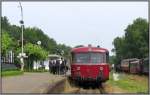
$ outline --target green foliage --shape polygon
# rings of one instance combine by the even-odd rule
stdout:
[[[32,44],[36,44],[38,42],[36,41],[41,41],[42,42],[41,45],[42,47],[51,53],[53,53],[54,48],[58,45],[57,44],[55,40],[51,38],[50,38],[46,35],[44,34],[42,30],[36,27],[32,27],[34,28],[26,28],[25,30],[24,37],[26,41],[32,43]]]
[[[12,39],[11,41],[11,39],[7,33],[5,32],[3,32],[2,39],[2,51],[4,52],[10,47]]]
[[[8,20],[6,16],[2,17],[1,18],[1,27],[6,30],[9,30],[10,28],[10,22],[9,24]]]
[[[57,53],[55,54],[60,54],[61,51],[65,51],[64,52],[63,56],[67,58],[69,57],[70,47],[63,44],[57,44],[55,40],[54,39],[47,36],[42,30],[37,27],[27,27],[29,28],[24,27],[24,52],[27,54],[28,58],[27,57],[25,61],[27,67],[32,67],[33,60],[44,60],[47,56],[48,54],[52,54]],[[16,25],[11,25],[8,20],[7,17],[1,17],[2,29],[3,34],[2,37],[2,53],[6,53],[5,52],[10,49],[15,53],[15,64],[19,63],[20,65],[20,61],[17,57],[18,55],[21,51],[21,27]],[[38,41],[41,41],[41,45],[40,46],[36,45]]]
[[[124,38],[123,38],[118,37],[114,39],[113,43],[115,47],[114,51],[116,54],[116,58],[114,58],[115,62],[116,63],[120,62],[121,58],[122,60],[124,56],[121,54],[124,54],[125,50],[125,45]]]
[[[2,50],[2,54],[5,55],[6,51],[10,49],[13,49],[13,45],[16,43],[13,42],[13,38],[10,37],[8,33],[4,30],[2,30],[2,40],[1,38],[2,42],[2,48],[1,46]]]
[[[37,41],[41,41],[42,42],[41,45],[42,47],[48,51],[50,52],[48,53],[54,53],[54,49],[57,47],[57,43],[56,42],[53,38],[49,38],[46,34],[44,34],[42,30],[36,27],[30,28],[32,27],[27,27],[29,28],[24,28],[24,41],[25,43],[29,43],[29,42],[33,44],[37,44]],[[7,32],[10,36],[11,37],[15,38],[16,42],[17,44],[18,42],[18,46],[21,46],[21,29],[20,27],[15,25],[11,25],[8,21],[7,17],[1,17],[2,25],[2,29],[6,31],[4,32]]]
[[[116,64],[117,63],[116,56],[109,56],[109,64]]]
[[[148,44],[149,40],[148,38],[149,38],[148,32],[149,32],[148,22],[145,19],[139,18],[135,20],[132,25],[128,25],[128,27],[124,30],[126,31],[125,34],[126,47],[128,48],[127,55],[129,55],[129,57],[137,57],[139,58],[148,57],[148,49],[149,51],[148,47],[149,43]]]
[[[148,22],[144,19],[140,18],[136,18],[138,19],[134,20],[133,24],[127,26],[127,28],[125,30],[125,36],[121,37],[118,37],[114,39],[113,43],[115,48],[113,50],[116,54],[117,63],[120,62],[121,59],[130,58],[141,58],[148,57],[148,53],[149,49],[148,47],[149,43],[149,34],[147,33],[149,33],[148,29],[149,31]]]
[[[27,43],[24,47],[24,51],[26,52],[29,57],[34,56],[35,59],[42,60],[46,59],[48,55],[47,51],[46,51],[42,48],[39,46],[35,44]]]
[[[57,50],[55,50],[56,52],[56,54],[60,55],[66,58],[69,58],[71,56],[69,51],[71,50],[71,47],[67,46],[64,44],[58,44],[57,46]]]
[[[25,69],[28,70],[32,69],[33,65],[33,61],[44,60],[48,57],[48,52],[45,50],[40,46],[35,44],[27,43],[24,47],[24,51],[28,57],[28,58],[25,59]],[[21,48],[18,48],[17,53],[18,51],[18,55],[21,51]]]

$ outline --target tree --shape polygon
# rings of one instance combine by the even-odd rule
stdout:
[[[31,64],[33,59],[35,60],[38,59],[43,60],[39,58],[46,58],[43,56],[48,54],[45,54],[45,52],[50,54],[53,53],[61,53],[63,50],[64,52],[63,56],[67,58],[69,58],[70,54],[69,56],[70,52],[69,54],[71,48],[70,47],[65,45],[66,44],[57,44],[57,43],[54,39],[49,37],[48,35],[44,34],[44,32],[40,29],[37,27],[24,27],[24,53],[25,51],[28,55],[30,57],[25,60],[30,61],[31,61]],[[3,32],[4,31],[10,36],[6,38],[11,38],[12,41],[13,39],[13,42],[9,42],[9,40],[9,39],[5,41],[8,41],[8,43],[14,44],[15,42],[15,45],[10,45],[6,46],[9,48],[13,48],[15,53],[15,63],[21,64],[20,63],[18,59],[19,58],[16,58],[21,51],[21,27],[16,25],[11,25],[8,20],[7,17],[1,17],[2,25]],[[34,45],[38,42],[36,41],[41,41],[42,43],[40,47],[36,45]],[[3,52],[4,52],[5,45],[4,43]]]
[[[34,60],[37,61],[41,60],[45,60],[47,58],[48,54],[49,53],[42,48],[41,47],[41,46],[35,44],[27,43],[24,47],[24,51],[27,55],[28,56],[27,60],[28,58],[27,65],[34,66],[32,65]],[[18,53],[22,51],[21,50],[19,47],[18,52]],[[23,65],[25,64],[21,64],[21,68]]]
[[[149,51],[148,47],[149,43],[148,44],[149,40],[148,38],[149,38],[148,32],[149,34],[149,29],[148,22],[144,19],[140,18],[136,18],[138,19],[134,20],[133,24],[129,25],[128,26],[125,30],[126,32],[125,31],[125,36],[126,46],[128,50],[126,53],[131,57],[137,57],[139,58],[148,57],[148,49]]]
[[[34,60],[36,59],[41,60],[42,60],[46,59],[48,55],[47,51],[46,51],[38,45],[29,43],[25,45],[24,48],[26,50],[24,50],[30,58],[31,54],[32,56],[33,54],[35,59]]]
[[[119,63],[121,59],[122,59],[126,56],[121,55],[124,54],[125,50],[125,43],[124,38],[116,37],[118,38],[115,38],[113,42],[115,49],[113,49],[116,54],[116,60],[115,58],[116,63]]]
[[[9,24],[8,20],[6,16],[2,17],[1,18],[1,23],[2,29],[9,30],[10,28],[10,22]]]
[[[116,55],[117,63],[119,63],[122,59],[129,58],[141,58],[148,57],[148,53],[149,49],[148,47],[149,43],[149,34],[148,36],[149,31],[147,30],[149,30],[148,23],[145,19],[140,18],[136,18],[138,19],[134,20],[132,24],[128,25],[126,29],[125,30],[125,36],[121,37],[118,37],[114,39],[113,43],[114,47],[113,51],[115,51]]]
[[[109,64],[116,64],[117,63],[116,56],[112,56],[114,55],[110,56],[109,57]]]
[[[24,27],[24,40],[27,44],[29,42],[33,44],[34,44],[38,41],[40,40],[42,43],[42,48],[46,49],[46,50],[50,52],[48,53],[54,53],[54,51],[57,46],[57,45],[56,41],[52,38],[49,37],[45,34],[44,33],[42,30],[37,27]],[[2,29],[6,31],[11,37],[15,38],[15,40],[19,41],[17,42],[21,41],[21,27],[16,25],[11,25],[8,20],[7,17],[1,17]]]
[[[2,31],[2,40],[1,38],[2,42],[2,55],[5,55],[7,50],[11,49],[13,44],[12,38],[8,35],[8,33],[3,30]]]
[[[53,53],[53,50],[56,48],[57,44],[55,40],[51,38],[50,38],[45,34],[44,34],[42,30],[36,27],[31,28],[29,27],[25,29],[24,37],[26,40],[26,41],[31,43],[34,44],[38,41],[40,40],[42,42],[41,46],[45,49],[51,53]]]
[[[56,54],[60,55],[66,57],[64,58],[69,58],[70,57],[70,53],[71,47],[67,46],[64,44],[58,44],[57,46],[57,50],[55,50],[56,52]],[[62,54],[63,51],[63,55]]]

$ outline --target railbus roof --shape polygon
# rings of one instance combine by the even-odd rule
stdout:
[[[102,52],[100,53],[108,52],[108,50],[104,48],[98,47],[77,47],[79,48],[74,48],[70,51],[73,52]]]

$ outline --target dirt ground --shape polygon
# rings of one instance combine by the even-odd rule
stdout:
[[[138,75],[131,75],[130,73],[129,78],[129,79],[139,82],[148,81],[148,76],[140,75],[142,76]]]
[[[116,86],[111,85],[111,84],[106,83],[105,82],[104,87],[105,92],[110,93],[127,93],[127,91],[125,91],[125,90],[120,88]]]
[[[66,84],[64,92],[61,93],[78,93],[76,94],[80,93],[80,94],[84,93],[82,94],[86,93],[90,93],[97,94],[102,92],[98,89],[100,88],[96,88],[94,89],[90,88],[86,89],[74,86],[70,85],[69,82],[66,82]],[[107,83],[103,83],[104,90],[103,88],[104,93],[108,94],[113,93],[124,93],[128,92],[116,86],[113,86]]]
[[[2,93],[44,93],[45,91],[45,89],[48,89],[46,88],[50,86],[48,85],[52,85],[57,82],[65,78],[64,76],[53,75],[48,72],[44,73],[24,73],[24,75],[19,76],[3,77],[2,80]]]

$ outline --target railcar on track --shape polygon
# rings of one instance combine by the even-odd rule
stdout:
[[[124,72],[134,74],[147,74],[148,76],[149,72],[149,58],[144,58],[140,59],[136,58],[131,58],[129,59],[123,59],[120,64],[116,64],[115,68],[116,66],[116,71],[121,72],[121,71]]]
[[[99,47],[93,47],[90,45],[86,47],[85,46],[76,48],[73,48],[71,51],[72,58],[70,59],[72,59],[71,66],[71,79],[77,82],[93,82],[100,83],[105,81],[109,79],[109,75],[110,67],[108,63],[109,57],[109,53],[107,49]]]

